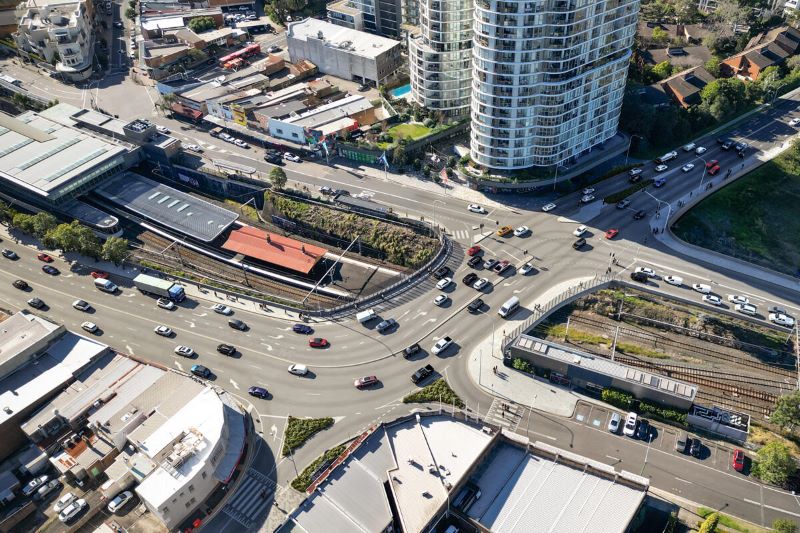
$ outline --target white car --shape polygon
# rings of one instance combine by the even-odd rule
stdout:
[[[738,312],[752,316],[755,316],[757,311],[757,307],[751,304],[736,304],[734,308]]]
[[[582,193],[585,197],[585,195],[589,195],[593,194],[596,190],[595,188],[591,187],[587,187],[582,190]]]
[[[449,298],[448,296],[444,294],[439,294],[434,300],[434,304],[438,306],[442,306],[447,302]]]
[[[554,203],[548,203],[542,207],[542,211],[544,212],[548,212],[556,208],[558,206]]]
[[[289,152],[287,152],[283,154],[284,159],[294,162],[299,162],[301,161],[300,157],[296,155]]]
[[[635,435],[637,424],[638,415],[634,412],[629,412],[626,417],[625,424],[623,428],[623,433],[625,436],[632,437]]]
[[[154,332],[158,335],[166,337],[170,337],[172,335],[173,331],[169,327],[162,325],[160,325],[154,328]]]
[[[436,284],[436,288],[440,290],[443,290],[449,286],[452,282],[452,278],[448,277],[446,277],[442,279]]]
[[[486,213],[486,210],[481,206],[477,204],[468,204],[468,209],[470,212],[482,214]]]
[[[60,521],[65,523],[71,520],[80,513],[83,508],[87,505],[85,499],[77,499],[72,502],[60,512],[58,516]]]
[[[694,164],[692,163],[688,163],[681,168],[681,169],[684,173],[687,172],[691,171],[694,167]]]
[[[587,226],[583,225],[579,225],[573,232],[573,235],[577,237],[581,237],[587,230]]]
[[[513,233],[514,236],[519,237],[527,234],[530,230],[531,229],[527,226],[523,225],[515,229]]]
[[[688,143],[682,147],[682,150],[689,152],[695,149],[696,148],[696,144],[694,143]]]
[[[669,284],[676,286],[682,286],[683,280],[681,277],[673,276],[669,275],[664,277],[663,280]]]
[[[77,498],[73,493],[69,492],[60,497],[56,502],[53,507],[53,512],[59,513]]]
[[[589,203],[595,200],[595,196],[590,194],[589,195],[585,195],[581,197],[581,203]]]
[[[188,145],[184,145],[184,148],[190,151],[197,153],[202,153],[203,151],[201,147],[199,145],[195,144],[186,144]]]
[[[788,316],[784,314],[777,313],[769,313],[769,320],[774,323],[780,325],[789,327],[793,327],[795,322],[793,318]]]
[[[174,353],[175,353],[184,357],[192,357],[194,353],[193,349],[187,346],[183,345],[179,345],[174,349]]]
[[[473,287],[473,288],[477,290],[481,290],[489,284],[489,280],[486,278],[481,278],[474,282]]]
[[[111,513],[115,513],[118,509],[122,508],[125,504],[133,498],[132,492],[128,491],[124,491],[111,500],[107,507],[108,511]]]
[[[288,372],[291,374],[301,376],[308,374],[308,369],[306,365],[300,364],[291,364],[288,368]]]
[[[219,314],[228,315],[232,314],[232,310],[227,306],[222,304],[216,304],[211,307],[213,311]]]
[[[532,271],[534,267],[531,263],[525,263],[520,269],[519,271],[521,275],[526,275]]]
[[[244,141],[239,139],[235,139],[234,142],[235,145],[240,147],[243,148],[249,148],[249,144],[248,143]]]
[[[157,306],[160,308],[168,310],[172,310],[177,306],[171,300],[164,298],[159,298],[157,301]]]
[[[700,155],[706,152],[707,150],[706,148],[702,146],[698,146],[695,150],[695,154]]]
[[[737,304],[741,304],[745,305],[750,303],[748,298],[745,297],[740,295],[729,294],[727,297],[727,300],[732,303]]]
[[[662,164],[659,165],[655,166],[655,171],[658,172],[662,172],[667,170],[669,166]]]
[[[72,303],[72,307],[76,309],[84,312],[88,312],[91,308],[91,305],[87,302],[83,300],[77,300]]]
[[[692,284],[692,289],[702,294],[710,294],[711,292],[711,286],[706,284]]]
[[[789,121],[789,125],[792,126],[796,126],[800,125],[800,118],[794,118]]]
[[[717,306],[721,306],[723,302],[719,296],[712,294],[703,294],[702,301],[711,305]]]
[[[449,337],[444,337],[435,343],[431,350],[431,351],[435,356],[447,349],[454,341]]]
[[[656,273],[655,272],[652,268],[646,267],[636,267],[635,272],[639,273],[643,273],[649,277],[652,278],[656,277]]]
[[[167,134],[171,133],[169,129],[163,126],[157,124],[156,128],[158,132],[163,134]],[[131,48],[134,49],[136,48],[136,44],[132,42],[131,44]]]
[[[86,321],[81,324],[81,328],[88,332],[93,333],[97,331],[98,327],[95,323]]]
[[[24,496],[30,496],[46,483],[50,480],[48,475],[43,475],[33,479],[29,482],[23,487],[22,492]]]

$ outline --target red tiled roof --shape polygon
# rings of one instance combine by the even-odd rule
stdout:
[[[245,226],[239,229],[232,231],[229,238],[223,245],[224,249],[232,251],[301,273],[308,274],[322,256],[329,250],[275,234],[266,232],[252,226]]]

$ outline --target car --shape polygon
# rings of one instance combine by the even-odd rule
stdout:
[[[484,303],[484,302],[481,298],[477,298],[468,305],[468,311],[473,314],[478,312],[483,307]]]
[[[481,206],[477,204],[468,204],[468,209],[470,212],[482,214],[486,213],[486,209]]]
[[[198,376],[202,378],[207,379],[211,377],[211,373],[210,369],[202,365],[191,365],[190,372],[194,375]]]
[[[123,23],[119,21],[116,21],[112,24],[114,28],[123,28]]]
[[[647,283],[649,279],[647,275],[640,272],[632,272],[630,275],[631,279],[638,282],[643,283]]]
[[[156,130],[160,133],[165,134],[169,134],[170,130],[169,129],[165,127],[160,125],[156,125]],[[131,47],[135,49],[136,45],[135,42],[131,42]]]
[[[482,258],[481,257],[476,255],[476,256],[471,257],[467,262],[468,266],[475,268],[483,262]]]
[[[469,272],[462,280],[463,284],[467,285],[468,286],[474,284],[477,279],[478,279],[478,275],[473,272]]]
[[[634,412],[629,412],[626,417],[625,424],[623,427],[623,435],[630,437],[634,437],[636,432],[638,415]]]
[[[357,389],[361,389],[369,387],[378,384],[378,377],[374,376],[367,376],[359,378],[354,381],[354,385]]]
[[[303,334],[312,334],[314,330],[310,325],[297,323],[292,326],[292,331],[296,333]]]
[[[108,279],[109,277],[109,273],[105,271],[100,270],[96,270],[91,272],[91,277],[95,279]]]
[[[483,267],[485,269],[489,270],[493,268],[499,261],[499,260],[492,258],[493,259],[488,259],[484,262]]]
[[[83,499],[76,499],[66,506],[58,515],[60,521],[64,523],[69,522],[79,514],[87,505],[86,501]]]
[[[689,452],[692,456],[696,458],[700,458],[702,454],[702,444],[700,440],[696,438],[691,438],[689,446]]]
[[[689,443],[689,439],[687,433],[683,432],[677,435],[675,443],[675,450],[680,453],[687,453],[687,444]]]
[[[451,272],[450,268],[446,266],[442,266],[434,272],[433,277],[438,280],[440,280],[449,275]]]
[[[12,281],[12,286],[20,290],[27,290],[30,286],[23,280],[18,279],[13,282]]]
[[[266,50],[270,53],[275,53],[280,51],[282,49],[278,46],[275,45],[271,46]]]
[[[757,307],[751,304],[735,304],[734,309],[738,312],[751,316],[755,316],[757,312]]]
[[[166,298],[159,298],[156,303],[158,307],[164,309],[168,310],[172,310],[176,308],[176,306],[174,302]]]
[[[81,328],[86,331],[90,333],[96,333],[98,329],[98,327],[95,323],[86,321],[81,324]]]
[[[742,449],[735,449],[732,454],[732,466],[735,471],[739,472],[743,472],[745,465],[745,455]]]
[[[616,208],[619,209],[624,209],[628,207],[631,203],[631,199],[625,198],[616,204]]]
[[[692,163],[688,163],[682,167],[681,168],[682,172],[684,172],[685,173],[690,171],[694,168],[694,164]]]
[[[232,310],[227,306],[222,304],[214,304],[211,308],[214,312],[219,314],[228,315],[232,314]]]
[[[406,358],[410,357],[421,351],[421,347],[418,343],[414,343],[403,350],[403,356]]]
[[[283,156],[286,160],[294,162],[300,162],[302,159],[298,156],[289,152],[285,152]]]
[[[107,509],[112,514],[126,505],[130,501],[133,499],[133,493],[130,491],[124,491],[113,498],[108,504]]]
[[[526,275],[531,272],[532,272],[534,268],[532,264],[530,263],[524,263],[518,272],[522,275]]]
[[[501,237],[505,237],[513,232],[513,228],[510,226],[504,226],[502,227],[496,231],[496,235]]]
[[[637,267],[634,272],[640,272],[652,278],[657,276],[655,272],[652,268],[646,267]]]
[[[474,245],[467,250],[466,254],[471,257],[476,255],[480,253],[482,249],[479,245]]]
[[[718,165],[715,165],[708,170],[708,174],[713,176],[717,174],[721,169],[722,168]]]
[[[486,278],[481,278],[474,282],[475,283],[471,286],[478,291],[482,290],[489,285],[489,280]]]
[[[579,225],[573,232],[573,235],[577,237],[581,237],[587,230],[587,226],[583,225]]]
[[[199,145],[195,144],[186,144],[188,145],[184,145],[184,148],[190,151],[197,153],[201,153],[204,151],[203,150]]]
[[[720,148],[724,151],[730,150],[730,148],[734,146],[734,141],[730,140],[726,140],[721,143],[721,147]]]
[[[637,176],[643,173],[643,169],[641,168],[633,168],[628,171],[628,175],[631,177]]]
[[[89,312],[87,311],[91,310],[91,305],[87,302],[83,300],[76,300],[72,303],[72,307],[76,309],[85,312]]]
[[[510,266],[510,262],[507,260],[503,260],[494,265],[492,269],[495,273],[500,274],[501,274]]]
[[[30,481],[23,487],[22,492],[24,496],[30,496],[35,493],[38,489],[46,484],[50,479],[49,475],[43,475],[34,478]]]
[[[42,500],[46,498],[51,492],[62,487],[62,483],[58,479],[54,479],[49,482],[43,486],[39,488],[34,496],[34,498],[38,500]]]
[[[669,167],[667,165],[661,164],[656,166],[655,166],[654,170],[657,172],[663,172],[667,170],[668,170]]]
[[[711,305],[717,306],[721,306],[723,302],[721,298],[717,295],[711,294],[703,294],[702,301]]]
[[[596,190],[595,188],[591,187],[587,187],[582,190],[582,195],[584,195],[584,196],[593,194]]]
[[[411,381],[416,384],[422,382],[426,378],[434,373],[434,367],[430,364],[418,369],[411,377]]]
[[[636,183],[640,181],[642,179],[643,175],[641,174],[637,174],[629,176],[629,182],[632,183]]]
[[[529,233],[531,229],[527,226],[523,225],[516,228],[513,233],[514,236],[519,237],[523,236]]]
[[[769,313],[782,314],[789,316],[791,316],[786,309],[783,308],[778,306],[771,306],[767,309]]]
[[[248,329],[248,327],[246,323],[241,320],[237,319],[229,319],[228,322],[229,327],[242,331],[244,331]]]
[[[306,365],[300,364],[291,364],[287,369],[289,373],[294,375],[303,376],[308,373],[308,369]]]
[[[267,389],[257,386],[252,386],[248,388],[248,394],[255,397],[262,399],[267,399],[269,395]]]
[[[580,202],[585,204],[591,202],[595,200],[595,196],[590,194],[588,195],[583,195],[580,200]]]
[[[795,323],[794,318],[785,314],[779,313],[769,313],[769,320],[774,323],[780,325],[788,327],[793,327]]]
[[[445,336],[437,341],[432,348],[431,351],[434,355],[438,355],[444,351],[453,343],[453,339],[449,336]]]
[[[442,290],[443,290],[448,287],[452,282],[452,278],[448,277],[445,277],[437,282],[436,287],[437,289]]]
[[[748,143],[741,142],[737,142],[736,144],[735,142],[734,148],[737,152],[741,152],[745,150],[749,147]]]
[[[542,209],[543,212],[547,212],[551,211],[557,207],[557,205],[556,204],[551,202],[543,206]]]
[[[59,513],[77,498],[72,492],[68,492],[61,496],[55,503],[53,507],[53,512]]]
[[[707,150],[706,148],[702,146],[698,146],[695,150],[695,154],[700,155],[706,152]]]
[[[234,142],[235,145],[239,147],[248,149],[249,148],[249,144],[248,143],[244,141],[239,139],[235,139]]]
[[[236,350],[235,346],[230,344],[222,343],[216,347],[217,352],[227,356],[231,356],[235,354]]]
[[[800,126],[800,118],[794,118],[789,121],[789,125],[795,127],[797,127],[799,124]]]
[[[309,340],[309,346],[313,348],[324,348],[329,346],[329,342],[324,338],[313,338]]]
[[[168,327],[164,325],[159,325],[154,328],[154,333],[155,333],[160,336],[167,337],[171,337],[173,333],[173,331]]]
[[[643,210],[638,210],[633,216],[633,217],[635,220],[639,220],[645,217],[647,213]]]
[[[718,160],[711,160],[705,163],[705,165],[706,169],[710,169],[714,166],[718,164]]]
[[[694,143],[688,143],[682,147],[682,150],[686,152],[690,152],[694,150],[696,148],[696,144]]]
[[[572,245],[573,248],[577,250],[581,249],[582,247],[586,245],[586,239],[584,238],[578,238]]]
[[[15,252],[9,249],[5,248],[1,252],[4,257],[5,257],[12,260],[16,260],[20,257]]]
[[[665,282],[671,285],[678,286],[682,286],[683,281],[684,280],[680,277],[669,275],[663,278]]]
[[[732,294],[727,295],[727,300],[732,303],[737,304],[750,304],[749,299],[744,296]]]
[[[435,305],[440,306],[444,306],[449,299],[450,298],[446,295],[444,294],[440,294],[435,297],[434,301],[433,301]]]
[[[396,320],[392,318],[382,321],[376,326],[376,330],[380,333],[390,330],[396,327],[398,324]]]
[[[611,433],[616,434],[619,432],[621,420],[621,416],[618,412],[613,412],[610,418],[607,426],[607,430]]]
[[[27,304],[32,307],[36,309],[41,309],[45,304],[40,298],[36,297],[35,297],[28,300],[27,299]]]
[[[702,294],[709,294],[711,291],[711,286],[706,284],[692,284],[692,289]]]
[[[55,267],[51,265],[42,265],[42,270],[46,273],[50,275],[56,275],[60,274],[60,271]]]
[[[174,353],[181,356],[189,358],[194,355],[193,349],[187,346],[183,345],[179,345],[174,348]]]
[[[605,233],[605,238],[610,240],[617,236],[619,234],[619,230],[615,228],[614,228],[607,230]]]
[[[650,430],[651,430],[649,422],[647,419],[640,419],[638,425],[637,424],[636,438],[640,440],[649,440],[651,436]]]
[[[37,255],[37,259],[46,263],[50,263],[54,261],[52,257],[47,254],[43,253],[41,253]]]
[[[667,181],[666,178],[659,178],[653,183],[654,187],[659,188],[665,185]]]

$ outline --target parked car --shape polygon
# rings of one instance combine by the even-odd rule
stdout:
[[[635,412],[629,412],[626,417],[625,424],[623,428],[623,435],[630,437],[634,437],[636,432],[638,416]]]
[[[228,315],[232,314],[232,310],[227,306],[222,304],[214,304],[211,308],[214,312],[219,314]]]
[[[91,272],[91,277],[95,279],[108,279],[109,277],[109,273],[105,271],[100,270],[96,270]]]
[[[680,277],[669,275],[663,278],[665,282],[671,285],[678,286],[682,286],[683,281],[684,280]]]
[[[292,326],[292,331],[296,333],[303,334],[312,334],[314,330],[310,325],[297,323]]]
[[[211,377],[211,370],[206,367],[202,365],[191,365],[190,372],[194,375],[198,376],[202,378],[207,379]]]
[[[378,383],[378,377],[374,376],[367,376],[359,378],[354,381],[354,385],[357,389],[361,389],[369,387],[374,385]]]
[[[190,151],[197,153],[202,153],[203,151],[201,147],[199,145],[195,144],[186,144],[188,145],[184,145],[184,148]]]
[[[476,255],[472,257],[467,261],[468,266],[475,268],[483,262],[482,258],[480,256]]]
[[[643,283],[647,283],[649,279],[647,275],[640,272],[632,272],[630,275],[631,279],[638,282]]]
[[[573,232],[573,235],[577,237],[581,237],[587,230],[587,226],[583,225],[579,225]]]
[[[500,274],[504,272],[508,269],[510,265],[510,261],[506,260],[503,260],[494,265],[492,269],[495,273]]]
[[[59,513],[58,517],[61,522],[66,523],[70,521],[76,517],[87,505],[86,501],[83,499],[78,499],[73,501],[69,504]]]
[[[32,307],[36,309],[40,309],[45,305],[43,301],[39,298],[35,297],[28,300],[27,299],[27,304]]]
[[[41,253],[37,255],[37,259],[46,263],[50,263],[54,261],[52,257],[47,254],[43,253]]]
[[[467,250],[466,254],[469,256],[474,256],[480,253],[482,248],[478,245],[474,245]]]
[[[421,347],[418,343],[414,343],[403,350],[403,356],[407,358],[412,356],[421,351]]]
[[[170,130],[169,129],[165,127],[160,125],[156,125],[156,130],[160,133],[165,134],[169,134]],[[136,44],[136,43],[132,41],[131,44],[131,48],[135,50]]]
[[[257,397],[261,399],[267,399],[269,395],[267,389],[262,387],[256,386],[252,386],[248,388],[248,393],[252,396]]]
[[[442,290],[446,289],[452,282],[452,278],[449,277],[445,277],[437,282],[436,287],[437,289]]]
[[[449,275],[451,272],[450,268],[446,266],[442,266],[435,271],[433,275],[435,279],[439,280]]]
[[[222,343],[216,347],[217,352],[227,356],[231,356],[235,354],[236,350],[235,346],[230,344]]]
[[[443,338],[436,342],[431,351],[434,355],[438,355],[444,351],[453,343],[453,339],[448,336],[443,337]]]
[[[133,499],[133,493],[130,491],[124,491],[119,494],[112,499],[109,503],[107,507],[108,511],[113,514],[114,513],[126,505],[126,504]]]
[[[551,202],[543,206],[542,209],[543,212],[548,212],[556,208],[557,206],[556,204]]]
[[[736,304],[734,307],[737,312],[751,316],[755,316],[757,312],[757,307],[751,304]]]
[[[13,282],[12,281],[12,286],[20,290],[27,290],[30,286],[23,280],[18,279]]]
[[[534,268],[532,264],[530,263],[526,263],[520,268],[519,273],[522,275],[526,275],[531,272],[532,272]]]
[[[462,280],[463,284],[467,285],[467,286],[471,285],[478,279],[478,275],[473,272],[469,272]]]
[[[649,440],[651,437],[651,428],[648,419],[640,419],[637,428],[636,434],[636,438],[640,440]]]
[[[610,417],[608,423],[607,428],[609,432],[615,434],[619,432],[621,420],[621,415],[617,412],[613,412]]]
[[[499,260],[492,258],[486,260],[483,265],[483,268],[488,270],[493,268],[499,261]]]
[[[483,307],[484,303],[484,302],[481,298],[477,298],[468,305],[468,311],[471,313],[477,313]]]
[[[586,239],[584,238],[580,238],[573,243],[572,247],[577,250],[581,249],[582,247],[586,245]]]
[[[797,127],[799,124],[800,126],[800,118],[794,118],[789,121],[789,125],[795,127]]]
[[[787,315],[783,314],[769,313],[769,320],[774,323],[780,325],[788,327],[793,327],[795,322],[793,318]]]
[[[748,304],[750,303],[748,298],[744,296],[732,294],[727,295],[727,300],[732,303],[737,304]]]
[[[308,374],[308,369],[306,365],[300,364],[290,364],[287,370],[291,374],[301,376]]]
[[[313,348],[325,348],[329,346],[329,342],[324,338],[313,338],[309,340],[309,346]]]
[[[284,159],[294,162],[300,162],[301,160],[302,159],[298,156],[289,152],[285,152],[287,153],[284,153]]]
[[[471,286],[475,289],[479,291],[483,290],[484,288],[488,286],[490,282],[487,278],[481,278],[474,282],[475,283]]]
[[[617,236],[619,234],[619,230],[615,228],[613,228],[606,231],[605,236],[606,239],[610,240]]]
[[[449,299],[448,295],[443,294],[439,294],[434,298],[433,303],[438,306],[444,306]]]
[[[34,478],[25,485],[22,489],[22,494],[25,496],[30,496],[36,492],[40,488],[46,484],[50,479],[50,475],[43,475]]]
[[[734,449],[732,456],[732,467],[738,472],[743,472],[745,465],[745,455],[742,449]]]
[[[702,444],[700,439],[694,438],[689,440],[691,441],[689,450],[691,455],[696,458],[700,458],[702,454]]]
[[[398,324],[395,319],[391,318],[382,321],[377,325],[376,330],[380,333],[385,332],[395,328]]]
[[[646,275],[651,278],[657,277],[655,272],[652,268],[646,267],[637,267],[634,272],[640,272]]]
[[[769,313],[782,314],[786,315],[790,317],[792,317],[791,316],[786,309],[778,306],[771,306],[767,309]]]
[[[55,503],[52,510],[56,513],[59,513],[77,498],[72,492],[68,492],[61,496]]]
[[[676,451],[680,453],[687,453],[687,446],[690,440],[685,432],[680,432],[676,438],[675,447]]]

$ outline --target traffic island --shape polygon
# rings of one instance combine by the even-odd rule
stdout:
[[[330,417],[320,418],[298,418],[289,416],[287,423],[282,451],[282,456],[287,456],[303,445],[307,441],[317,433],[334,425],[334,419]]]
[[[418,391],[408,395],[403,398],[403,403],[419,403],[438,402],[443,404],[452,405],[462,409],[465,405],[463,401],[450,387],[444,379],[440,378],[431,384]]]
[[[297,491],[304,492],[318,476],[318,472],[325,469],[329,465],[345,450],[346,446],[342,444],[327,451],[316,459],[300,473],[298,477],[291,482],[291,486]]]

